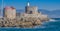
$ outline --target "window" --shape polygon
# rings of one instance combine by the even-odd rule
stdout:
[[[32,14],[32,12],[31,10],[29,14]]]

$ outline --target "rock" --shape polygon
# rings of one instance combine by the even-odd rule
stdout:
[[[32,27],[33,26],[32,22],[23,22],[19,24],[21,25],[19,26],[26,27]]]
[[[41,21],[38,19],[33,23],[36,25],[41,25]]]
[[[0,22],[0,27],[19,27],[28,28],[32,28],[34,26],[41,25],[42,21],[47,20],[47,18],[45,19],[42,18],[42,19],[34,17],[25,17],[17,19],[10,20],[12,19],[5,19],[1,21]]]

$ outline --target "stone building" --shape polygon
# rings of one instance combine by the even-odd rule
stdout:
[[[4,12],[4,17],[8,18],[9,19],[15,19],[16,17],[16,9],[13,7],[5,7]]]
[[[38,7],[37,6],[31,7],[29,2],[28,2],[26,7],[25,8],[25,12],[28,14],[34,14],[38,13]]]
[[[38,9],[38,7],[36,6],[30,6],[30,3],[28,2],[25,8],[25,12],[22,17],[27,17],[27,18],[31,17],[40,18],[41,20],[49,18],[48,17],[48,16],[41,13],[41,11],[39,14]]]

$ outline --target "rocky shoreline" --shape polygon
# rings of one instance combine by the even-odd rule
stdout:
[[[29,17],[31,18],[21,18],[17,19],[19,18],[14,19],[10,20],[12,19],[6,19],[0,20],[0,27],[16,27],[27,28],[25,27],[29,28],[32,28],[34,26],[41,25],[41,24],[43,20],[40,20],[40,18],[35,18]],[[47,19],[43,21],[48,21],[48,19]]]

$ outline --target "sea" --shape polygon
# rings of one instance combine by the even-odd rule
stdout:
[[[32,28],[24,28],[12,27],[0,27],[0,31],[60,31],[60,18],[51,18],[53,19],[48,20],[50,21],[44,22],[41,24],[43,25],[35,26]]]

